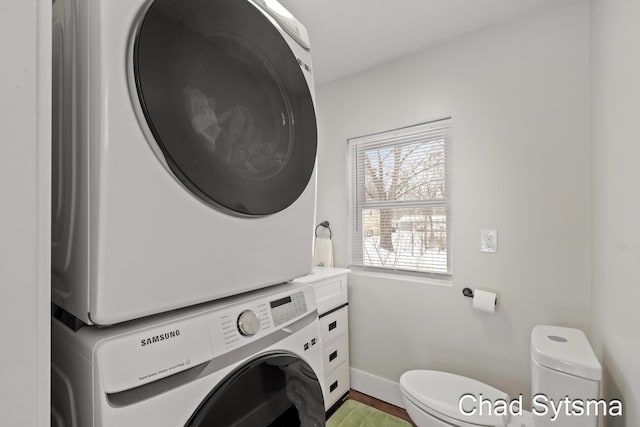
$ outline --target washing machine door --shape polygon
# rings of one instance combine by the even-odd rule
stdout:
[[[268,215],[286,209],[302,194],[310,180],[315,163],[317,140],[316,122],[312,96],[298,59],[282,33],[254,4],[246,0],[156,0],[151,3],[139,25],[133,51],[133,72],[140,105],[152,141],[163,162],[188,191],[208,205],[239,215]]]
[[[310,366],[302,360],[289,353],[274,353],[257,358],[244,365],[226,378],[204,401],[184,427],[269,426],[273,427],[280,426],[286,427],[295,426],[325,426],[325,416],[322,390],[318,379]]]

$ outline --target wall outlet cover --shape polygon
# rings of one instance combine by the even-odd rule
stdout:
[[[498,244],[497,235],[497,230],[481,230],[480,243],[480,251],[488,253],[497,253]]]

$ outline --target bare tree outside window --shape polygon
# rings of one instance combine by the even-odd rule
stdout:
[[[435,273],[450,273],[448,253],[447,219],[448,211],[448,188],[447,183],[448,163],[449,126],[422,125],[367,137],[350,140],[352,167],[352,246],[351,265]]]

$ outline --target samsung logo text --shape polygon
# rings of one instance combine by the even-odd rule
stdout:
[[[176,330],[168,332],[161,333],[161,334],[150,337],[145,338],[140,340],[141,347],[143,347],[163,341],[180,336],[180,330],[176,328]]]

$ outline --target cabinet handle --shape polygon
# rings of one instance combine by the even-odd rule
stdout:
[[[329,324],[328,329],[330,331],[336,328],[337,326],[337,321],[334,321]]]
[[[330,392],[332,392],[336,390],[338,386],[338,381],[336,380],[335,382],[330,385]]]
[[[329,360],[330,362],[337,358],[338,354],[337,350],[333,352],[329,355]]]

